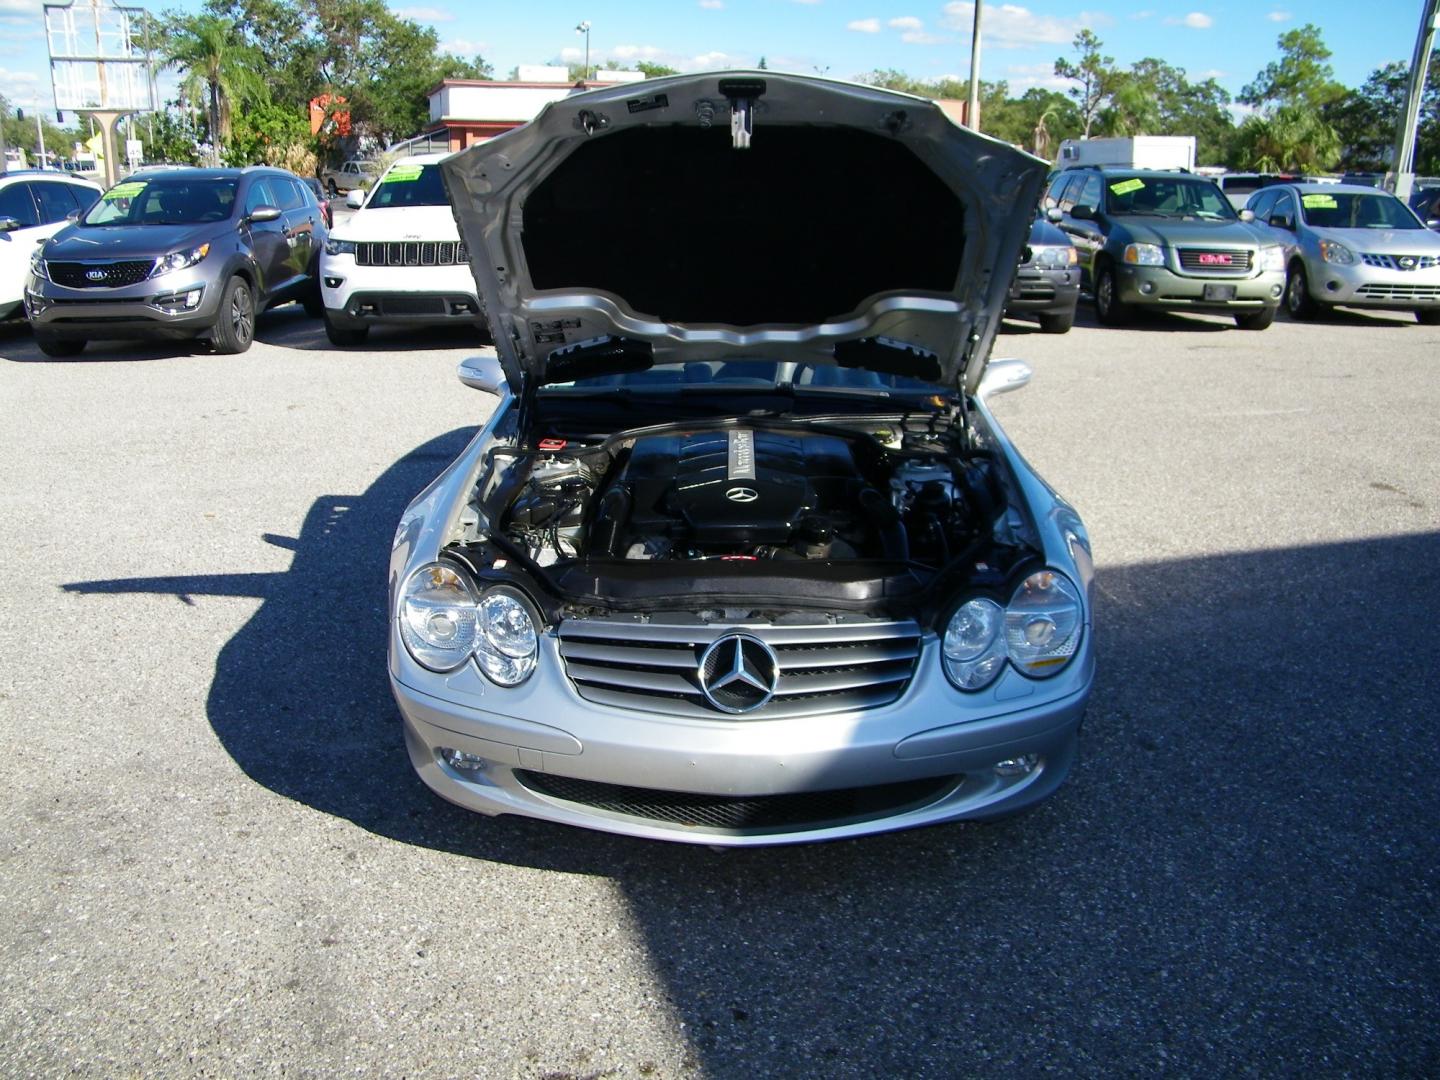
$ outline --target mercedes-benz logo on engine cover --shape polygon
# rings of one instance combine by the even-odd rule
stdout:
[[[779,675],[779,664],[775,653],[766,643],[755,637],[743,634],[730,634],[718,638],[705,649],[699,664],[699,682],[705,698],[719,710],[734,714],[750,712],[768,703],[776,691]]]
[[[758,499],[758,492],[752,488],[746,487],[735,487],[728,489],[725,493],[725,497],[732,502],[741,503],[750,503]]]

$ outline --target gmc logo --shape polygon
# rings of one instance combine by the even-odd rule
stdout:
[[[1232,255],[1219,253],[1202,253],[1199,257],[1199,263],[1202,265],[1232,265]]]

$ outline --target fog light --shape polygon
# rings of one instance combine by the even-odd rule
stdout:
[[[1027,754],[1018,757],[1006,759],[996,762],[993,768],[997,776],[1007,778],[1028,775],[1037,767],[1039,759],[1037,754]]]
[[[444,762],[456,770],[472,772],[483,772],[488,766],[487,760],[480,756],[451,748],[441,748],[440,754]]]
[[[343,283],[344,278],[338,277],[330,276],[324,278],[324,283],[328,288],[335,289],[339,288]]]
[[[1140,287],[1140,291],[1145,294],[1152,294],[1155,289],[1154,283],[1146,281],[1141,283]]]
[[[192,309],[198,306],[201,300],[203,290],[198,288],[187,291],[183,297],[184,307],[188,309]]]
[[[1338,291],[1343,287],[1341,282],[1337,280],[1331,280],[1326,283],[1327,290],[1333,292]]]
[[[1272,298],[1279,298],[1282,294],[1283,290],[1283,286],[1278,284],[1271,287],[1271,292]]]

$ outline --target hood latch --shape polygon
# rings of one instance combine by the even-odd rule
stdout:
[[[719,91],[728,99],[731,110],[731,131],[733,148],[738,150],[749,149],[753,132],[755,103],[766,92],[767,86],[764,79],[722,79],[719,83]]]

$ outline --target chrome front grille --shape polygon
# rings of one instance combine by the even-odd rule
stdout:
[[[356,242],[355,259],[358,266],[444,266],[468,263],[468,252],[463,242],[412,241],[402,242],[372,242]]]
[[[1362,298],[1382,300],[1407,301],[1429,303],[1440,303],[1440,284],[1415,285],[1407,284],[1366,284],[1357,289],[1355,295]]]
[[[1433,256],[1397,255],[1373,253],[1361,253],[1361,259],[1365,265],[1378,268],[1407,271],[1432,269],[1440,264],[1440,260]]]
[[[915,622],[849,622],[796,625],[779,624],[640,622],[617,619],[569,619],[558,625],[559,648],[567,673],[582,698],[600,704],[640,711],[706,719],[763,720],[868,709],[890,704],[901,696],[914,672],[923,639]],[[700,659],[713,641],[732,632],[758,638],[773,650],[779,667],[774,696],[759,708],[740,714],[728,713],[709,704],[700,684]]]
[[[1181,268],[1187,273],[1208,274],[1249,274],[1252,265],[1253,252],[1246,249],[1231,249],[1219,248],[1209,249],[1179,248],[1178,255]]]

